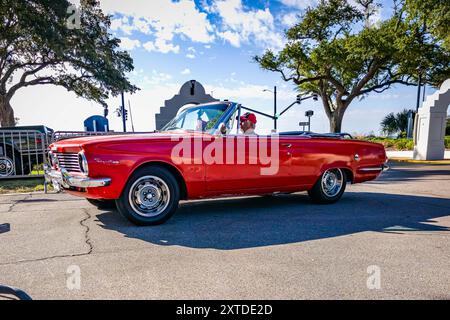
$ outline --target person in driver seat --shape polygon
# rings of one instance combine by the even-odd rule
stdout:
[[[240,116],[240,128],[243,134],[248,135],[256,135],[255,130],[256,124],[257,122],[255,114],[248,112]]]

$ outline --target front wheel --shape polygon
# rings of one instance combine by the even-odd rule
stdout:
[[[174,213],[178,207],[178,203],[180,198],[180,189],[176,179],[167,169],[156,166],[151,167],[144,167],[136,171],[129,179],[119,199],[116,200],[117,207],[120,213],[132,222],[138,225],[155,225],[163,223],[169,219]]]
[[[345,190],[346,186],[346,176],[344,170],[337,168],[329,169],[324,172],[315,184],[312,189],[307,192],[314,203],[327,204],[333,203],[339,200],[342,196]]]

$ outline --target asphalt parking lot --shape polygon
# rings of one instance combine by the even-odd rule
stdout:
[[[116,212],[99,210],[82,199],[63,194],[46,194],[0,195],[0,283],[22,288],[35,299],[320,299],[403,299],[408,298],[431,299],[450,299],[450,165],[391,164],[391,169],[375,182],[349,186],[340,203],[324,206],[312,204],[305,193],[287,195],[184,202],[175,216],[164,225],[153,227],[137,227],[129,223]]]

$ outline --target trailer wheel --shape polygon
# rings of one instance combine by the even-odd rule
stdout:
[[[1,156],[0,159],[0,177],[7,177],[13,175],[15,170],[14,169],[15,166],[14,165],[13,159],[7,156]]]

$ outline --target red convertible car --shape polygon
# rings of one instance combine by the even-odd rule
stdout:
[[[375,179],[386,167],[386,155],[383,145],[344,138],[338,135],[324,135],[300,132],[283,132],[266,136],[240,134],[238,120],[243,107],[239,104],[225,101],[194,106],[183,110],[158,133],[111,135],[73,138],[55,142],[50,147],[50,167],[46,176],[57,188],[61,188],[72,194],[83,197],[98,207],[116,206],[119,212],[134,223],[140,225],[153,225],[163,223],[173,215],[178,206],[179,200],[244,195],[260,195],[306,191],[315,203],[332,203],[340,199],[348,183],[357,183]]]

